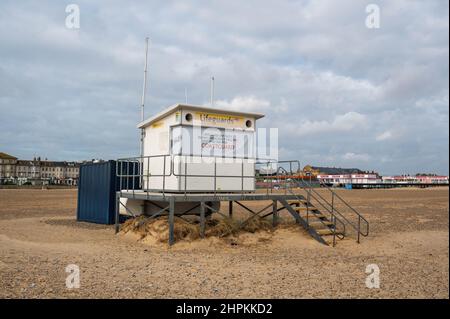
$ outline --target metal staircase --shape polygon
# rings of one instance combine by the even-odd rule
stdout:
[[[366,237],[369,233],[369,222],[354,208],[332,189],[323,183],[320,183],[321,189],[325,190],[325,195],[315,189],[311,183],[299,178],[289,178],[289,184],[286,178],[285,191],[295,196],[296,200],[285,200],[281,198],[279,200],[287,211],[291,214],[302,227],[306,229],[311,236],[323,244],[335,246],[337,240],[341,240],[347,237],[354,237],[359,244],[361,236]],[[292,172],[289,172],[282,167],[278,167],[277,176],[281,172],[286,175],[293,176]]]

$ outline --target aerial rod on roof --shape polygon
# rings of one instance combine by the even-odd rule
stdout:
[[[144,74],[143,87],[141,103],[141,121],[144,121],[144,113],[145,97],[147,85],[147,76],[148,56],[148,43],[149,39],[147,36],[145,39],[146,46],[145,49],[145,55]],[[142,127],[141,132],[140,154],[142,158],[144,154],[144,144],[143,146],[144,141],[144,137],[145,131]]]
[[[148,43],[149,39],[147,36],[145,39],[146,44],[145,55],[144,73],[143,88],[141,103],[141,121],[145,120],[144,119],[144,110],[145,98],[147,83],[147,76],[148,56]]]
[[[212,108],[214,104],[214,76],[212,76],[211,79],[211,94],[210,98],[211,100],[210,102]]]

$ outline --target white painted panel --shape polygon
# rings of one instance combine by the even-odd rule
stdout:
[[[255,158],[255,131],[234,130],[221,128],[182,126],[172,127],[172,145],[171,154],[177,154],[184,155],[221,157],[236,158]]]
[[[180,112],[173,113],[147,127],[144,142],[144,156],[162,155],[160,157],[145,159],[143,164],[144,184],[145,189],[179,192],[221,191],[226,192],[255,191],[254,173],[255,167],[254,161],[255,153],[254,145],[255,139],[254,125],[248,128],[245,123],[249,119],[254,124],[254,119],[210,113],[206,114],[193,112],[193,120],[190,124],[198,123],[217,126],[218,127],[174,126],[185,120],[184,115],[191,110],[184,110]],[[218,175],[231,176],[214,178],[214,171]],[[198,176],[183,176],[186,172],[190,175],[200,175]],[[164,166],[164,156],[168,154]],[[187,158],[177,155],[189,155]],[[249,177],[241,178],[242,174]]]

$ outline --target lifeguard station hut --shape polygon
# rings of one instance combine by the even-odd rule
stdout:
[[[272,217],[273,225],[277,225],[280,211],[285,210],[318,241],[325,244],[333,243],[349,234],[349,229],[353,230],[359,243],[360,236],[368,236],[368,223],[361,215],[330,188],[326,188],[331,197],[327,199],[299,175],[300,161],[279,161],[271,159],[258,159],[256,155],[256,134],[257,120],[265,115],[258,113],[240,112],[201,106],[182,104],[176,104],[138,124],[138,128],[142,130],[142,156],[116,160],[116,171],[119,182],[116,198],[116,232],[120,227],[120,214],[136,216],[144,214],[151,218],[167,215],[169,222],[169,244],[174,244],[174,216],[195,215],[199,217],[200,234],[204,236],[206,224],[205,217],[216,214],[228,217],[233,217],[233,203],[252,215],[247,219]],[[259,178],[274,180],[284,188],[275,192],[272,187],[256,191],[256,180]],[[256,200],[270,201],[267,206],[256,212],[241,202]],[[256,176],[256,165],[269,165],[277,169],[269,176]],[[228,216],[221,211],[221,202],[228,202]],[[339,209],[334,203],[342,203]],[[349,212],[343,213],[345,207]]]
[[[145,158],[143,165],[143,188],[147,190],[167,192],[255,192],[255,147],[256,143],[255,132],[256,121],[265,115],[260,114],[221,110],[200,106],[176,104],[166,109],[160,113],[139,124],[137,128],[144,129],[143,154]]]

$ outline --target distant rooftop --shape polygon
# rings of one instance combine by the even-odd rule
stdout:
[[[365,173],[365,172],[357,168],[346,168],[326,167],[321,167],[311,166],[311,168],[320,172],[321,173],[329,175],[335,175],[354,174],[360,174]]]
[[[35,160],[37,161],[31,160],[18,160],[16,165],[23,166],[32,166],[53,167],[63,167],[72,166],[76,167],[80,166],[80,163],[75,162],[59,161],[42,161]]]
[[[13,156],[6,153],[0,152],[0,159],[13,159],[13,160],[17,159],[17,158]]]

